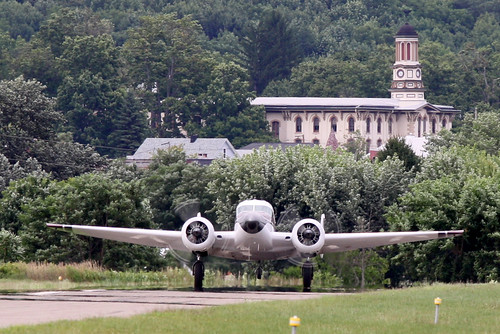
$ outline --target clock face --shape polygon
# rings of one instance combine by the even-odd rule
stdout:
[[[404,71],[401,69],[400,68],[397,72],[397,76],[400,78],[402,78],[404,75]]]
[[[416,73],[417,78],[420,78],[421,73],[419,69],[418,70],[417,68]]]

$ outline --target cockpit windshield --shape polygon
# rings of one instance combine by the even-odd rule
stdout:
[[[274,213],[273,208],[269,205],[264,205],[259,203],[262,203],[267,204],[267,202],[261,201],[247,201],[249,202],[244,202],[240,204],[237,208],[237,215],[239,215],[244,212],[259,212],[264,213],[274,224]]]

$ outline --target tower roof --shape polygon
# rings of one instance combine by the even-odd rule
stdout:
[[[403,36],[414,37],[418,37],[418,35],[416,31],[415,32],[415,28],[408,23],[405,23],[399,30],[396,35],[396,37]]]

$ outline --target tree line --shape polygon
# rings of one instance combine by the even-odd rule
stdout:
[[[256,96],[386,97],[390,86],[394,35],[406,20],[414,25],[420,37],[420,52],[428,101],[437,104],[452,105],[467,114],[484,105],[498,108],[500,99],[499,75],[500,6],[494,0],[400,1],[319,0],[307,1],[180,0],[74,1],[50,0],[41,2],[8,0],[0,2],[0,80],[14,80],[19,77],[40,82],[46,87],[46,93],[55,100],[55,108],[64,114],[56,132],[64,132],[79,144],[95,146],[99,153],[114,157],[123,156],[133,151],[146,136],[227,136],[237,148],[253,141],[272,141],[262,109],[250,107],[248,100]]]
[[[242,200],[252,198],[269,200],[277,214],[277,230],[288,231],[299,218],[326,216],[325,231],[331,232],[465,229],[464,237],[380,248],[367,252],[357,251],[341,255],[326,256],[320,262],[344,280],[356,280],[355,272],[362,256],[369,266],[380,268],[372,273],[380,281],[386,271],[393,284],[404,281],[485,282],[498,279],[499,268],[500,166],[498,134],[500,117],[498,112],[485,112],[467,120],[458,133],[443,132],[430,140],[429,157],[401,160],[405,150],[393,139],[384,158],[373,161],[340,148],[336,150],[301,146],[285,150],[260,150],[240,158],[216,161],[206,167],[186,162],[186,157],[181,148],[174,147],[157,155],[149,169],[139,170],[116,161],[102,170],[85,173],[63,180],[57,180],[33,159],[30,166],[11,165],[5,157],[0,157],[2,194],[0,201],[0,255],[3,261],[29,261],[74,262],[94,260],[109,268],[122,269],[159,268],[168,264],[157,249],[64,234],[44,227],[49,223],[179,229],[184,222],[177,209],[181,205],[195,199],[202,213],[223,230],[233,229],[235,206]],[[283,264],[276,264],[275,270],[283,270]]]

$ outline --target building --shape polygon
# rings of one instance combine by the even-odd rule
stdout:
[[[436,133],[443,129],[451,129],[453,119],[459,111],[451,106],[431,104],[425,100],[425,89],[422,79],[422,68],[418,56],[418,35],[413,27],[407,23],[400,28],[395,37],[395,62],[393,66],[393,75],[389,98],[329,98],[307,97],[258,97],[252,101],[252,105],[261,105],[265,107],[267,120],[270,124],[272,132],[284,143],[300,142],[318,144],[324,146],[333,146],[347,142],[357,133],[366,140],[367,151],[374,152],[392,137],[404,137],[411,135],[418,137]]]
[[[126,164],[134,164],[139,168],[147,168],[152,161],[153,156],[162,150],[166,150],[172,147],[179,147],[184,150],[188,162],[196,162],[202,165],[209,165],[213,159],[221,159],[237,157],[238,154],[231,143],[227,138],[199,138],[193,137],[191,138],[147,138],[136,151],[133,155],[126,157]]]

